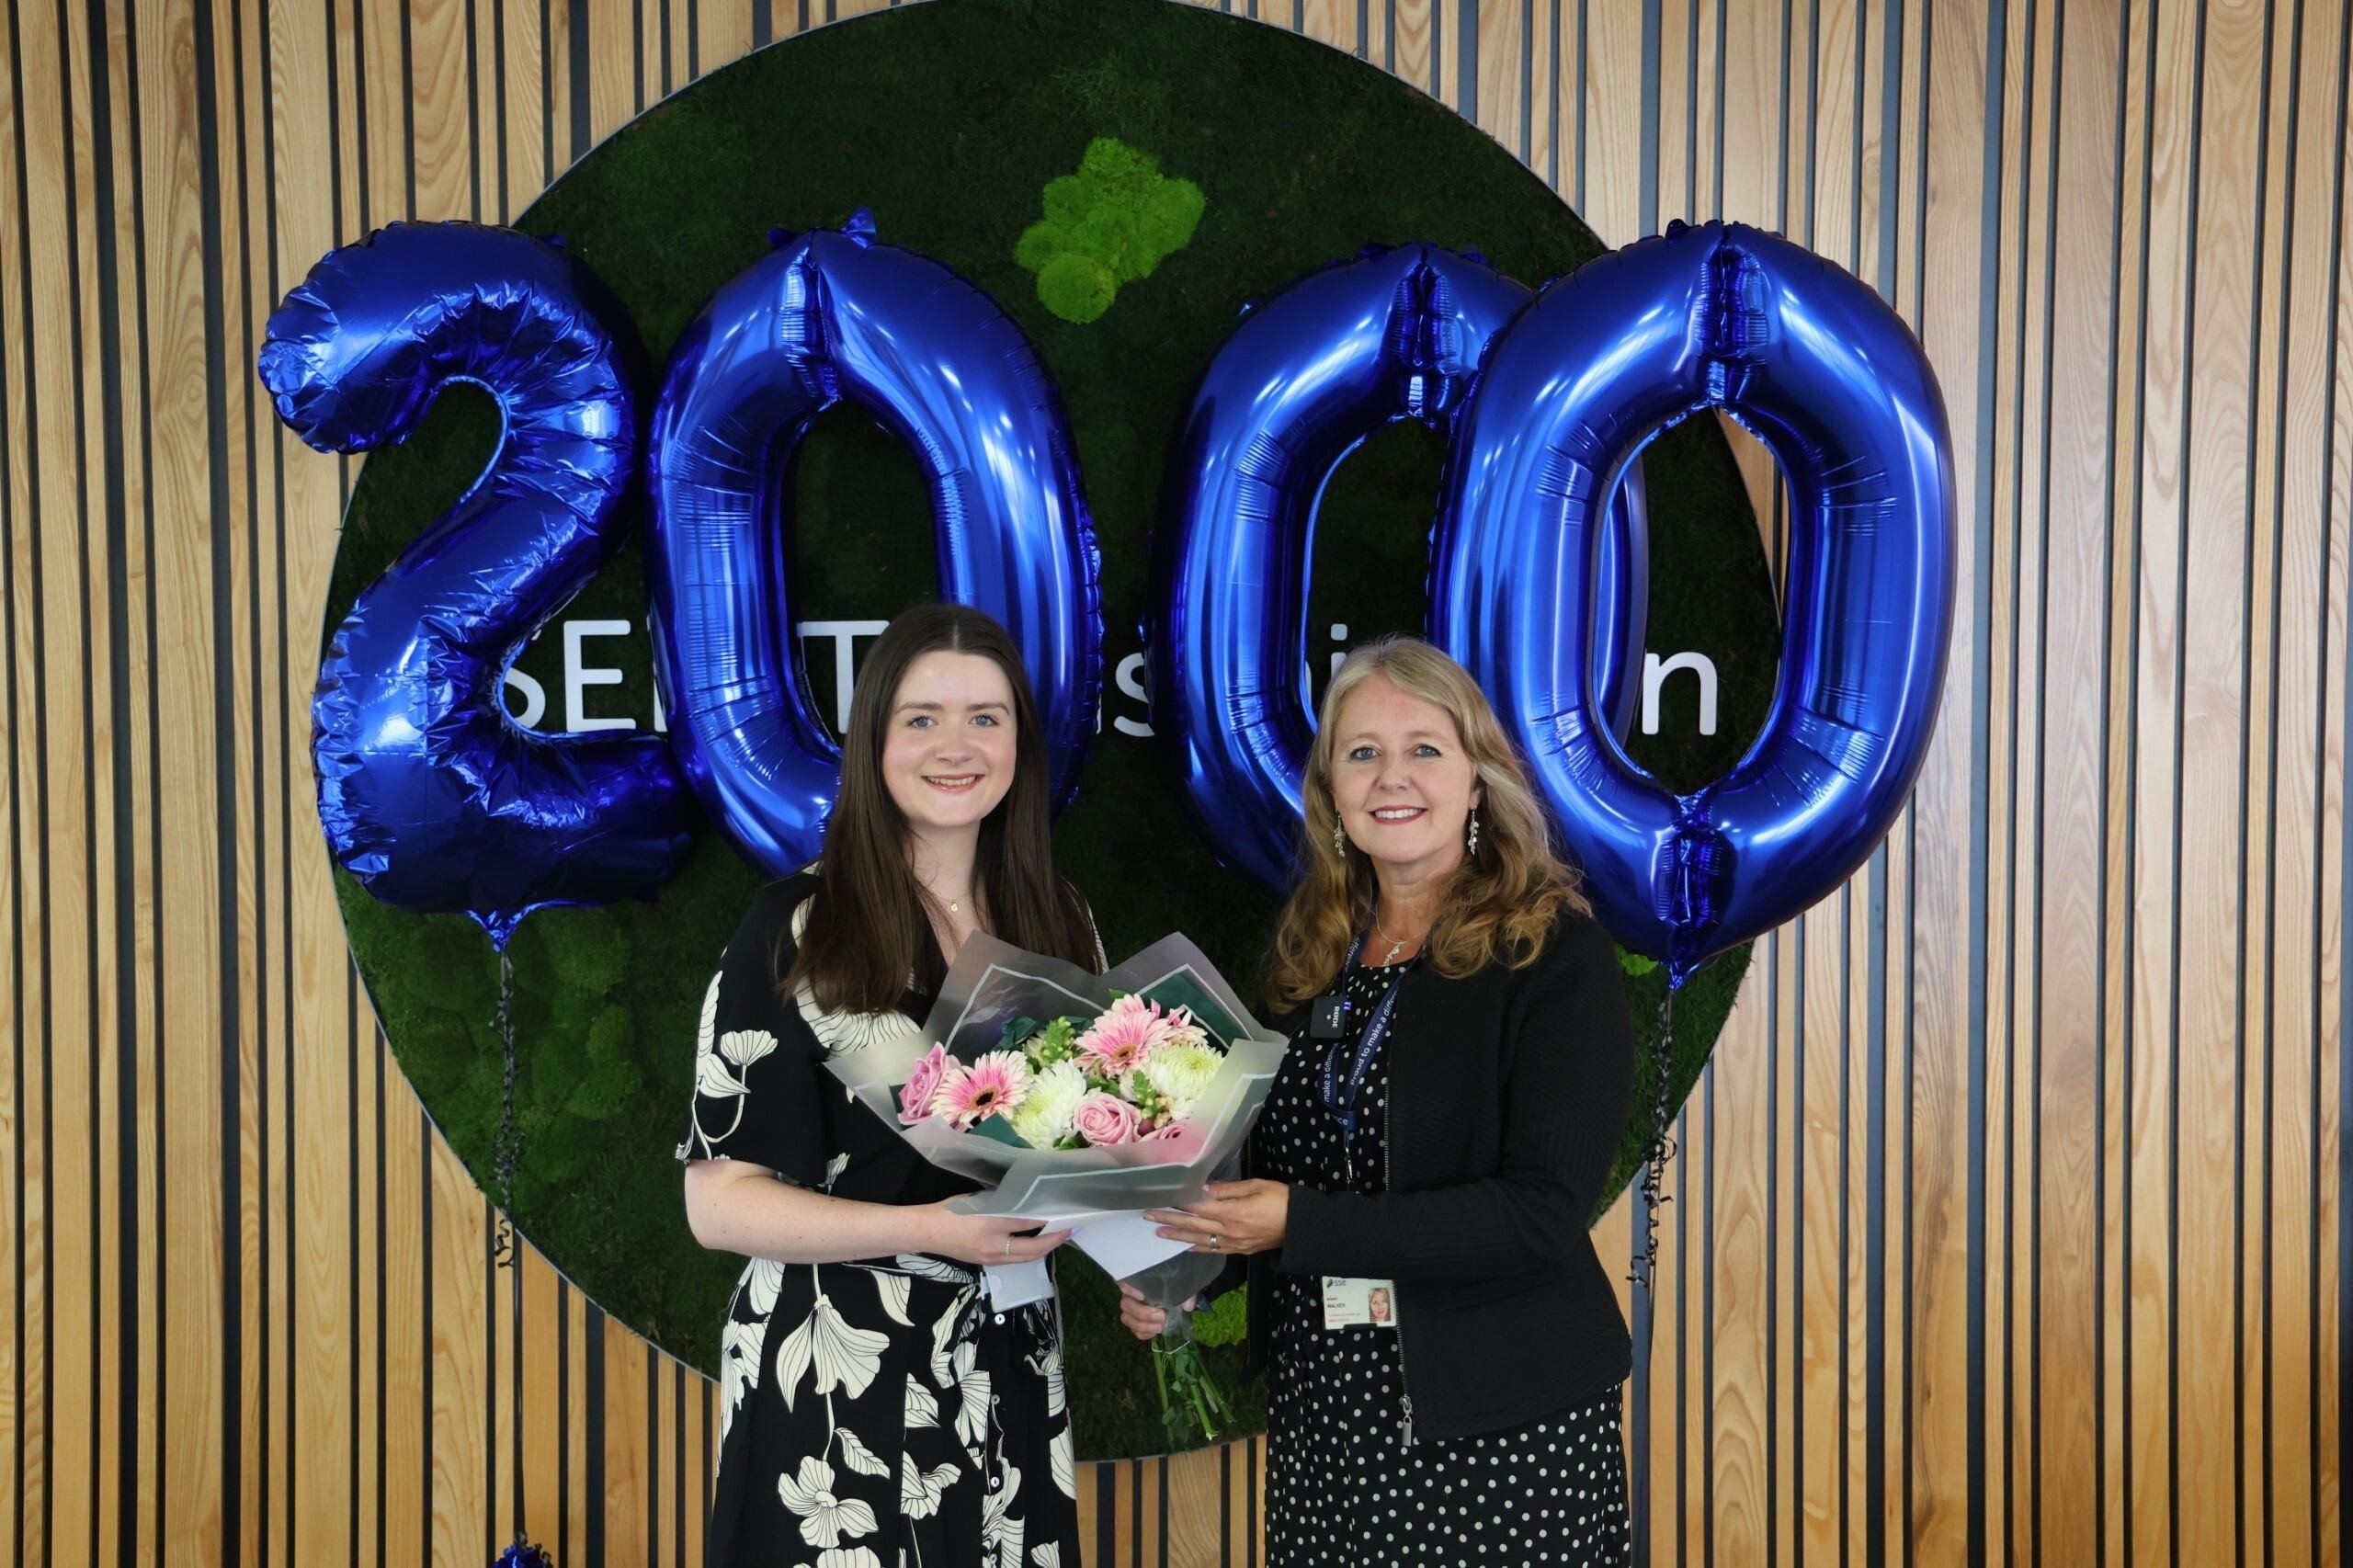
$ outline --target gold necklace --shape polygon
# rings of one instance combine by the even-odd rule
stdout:
[[[962,903],[972,896],[972,889],[968,886],[965,892],[954,898],[945,901],[945,908],[951,915],[961,913]],[[938,891],[919,882],[919,888],[922,892],[935,898],[938,897]]]

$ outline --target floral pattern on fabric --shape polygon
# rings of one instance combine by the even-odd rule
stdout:
[[[815,1266],[749,1260],[729,1304],[722,1339],[719,1470],[705,1561],[713,1568],[1027,1568],[1078,1563],[1074,1469],[1059,1322],[1051,1301],[1000,1313],[990,1309],[978,1271],[938,1257],[913,1255]],[[741,1160],[774,1170],[781,1179],[858,1201],[931,1202],[967,1188],[916,1157],[824,1070],[823,1057],[916,1025],[908,1014],[827,1016],[805,996],[782,998],[772,977],[809,879],[796,878],[767,889],[734,938],[705,997],[698,1028],[695,1093],[678,1157]]]

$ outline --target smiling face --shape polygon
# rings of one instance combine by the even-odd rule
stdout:
[[[881,760],[885,786],[911,830],[918,835],[972,831],[1003,801],[1016,773],[1017,738],[1013,692],[1005,673],[994,660],[979,654],[940,651],[922,654],[909,665],[892,703]]]
[[[1349,693],[1336,718],[1331,772],[1335,805],[1347,838],[1373,861],[1383,881],[1417,881],[1449,871],[1463,857],[1468,814],[1481,799],[1475,767],[1447,709],[1405,693],[1384,676],[1374,676]]]

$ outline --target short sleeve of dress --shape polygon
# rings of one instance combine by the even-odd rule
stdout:
[[[825,1143],[818,1046],[798,1012],[779,995],[776,984],[781,937],[789,931],[790,915],[808,890],[798,877],[763,890],[735,933],[703,995],[698,1025],[694,1089],[684,1141],[676,1149],[679,1159],[735,1159],[767,1167],[797,1185],[817,1187],[824,1180]]]

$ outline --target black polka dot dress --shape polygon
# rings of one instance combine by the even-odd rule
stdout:
[[[1414,1326],[1324,1328],[1320,1279],[1277,1272],[1274,1295],[1267,1528],[1269,1568],[1360,1568],[1364,1564],[1620,1564],[1629,1561],[1631,1543],[1617,1392],[1521,1428],[1462,1438],[1407,1437],[1406,1390],[1399,1344]],[[1365,1074],[1352,1143],[1320,1102],[1316,1080],[1329,1046],[1304,1041],[1288,1054],[1253,1140],[1257,1176],[1287,1183],[1371,1194],[1385,1189],[1386,1044]],[[1365,1020],[1404,967],[1359,969],[1347,984],[1351,1003],[1341,1062],[1349,1065]]]

